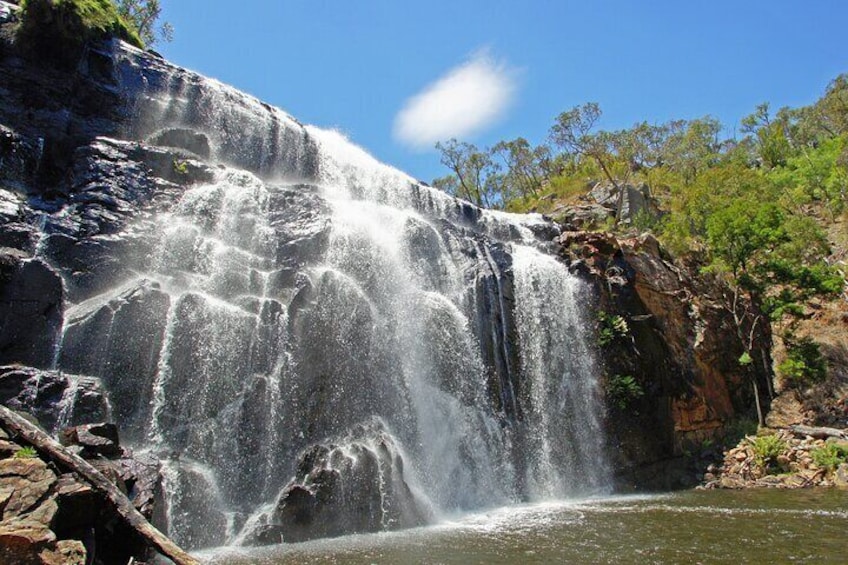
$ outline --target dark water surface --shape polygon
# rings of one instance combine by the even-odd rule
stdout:
[[[302,563],[424,563],[429,564],[608,563],[848,563],[848,490],[689,491],[673,494],[548,503],[502,508],[445,521],[438,525],[399,532],[362,535],[258,549],[220,549],[201,555],[215,564],[251,564],[274,565]]]

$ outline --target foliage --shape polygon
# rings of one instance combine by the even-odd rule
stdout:
[[[621,410],[624,410],[635,401],[644,396],[644,390],[640,384],[630,375],[620,375],[616,374],[609,378],[607,384],[607,392],[608,396],[615,406]]]
[[[811,450],[811,455],[815,463],[818,467],[827,469],[832,471],[839,467],[842,463],[848,463],[848,446],[828,442],[824,446]]]
[[[627,322],[622,316],[610,314],[604,311],[599,311],[597,315],[598,325],[598,335],[597,339],[598,345],[603,346],[608,345],[617,339],[629,335],[629,328]]]
[[[787,443],[774,433],[756,437],[749,440],[754,454],[755,462],[762,468],[768,470],[776,461],[777,457],[787,450]]]
[[[25,0],[22,5],[22,22],[18,32],[18,42],[26,51],[61,65],[71,64],[77,60],[87,42],[108,37],[117,37],[139,47],[143,46],[142,41],[132,25],[120,15],[112,0]]]
[[[171,41],[173,34],[173,29],[170,23],[157,24],[161,13],[161,8],[159,0],[117,0],[118,11],[123,18],[132,25],[144,44],[148,46],[154,45],[158,40]]]
[[[50,40],[59,42],[57,49],[67,46],[77,48],[87,41],[108,37],[118,37],[139,47],[143,45],[141,39],[128,21],[122,17],[112,0],[24,0],[21,5],[22,18],[18,37],[25,41],[39,41],[46,44]]]
[[[495,182],[498,165],[492,160],[491,155],[488,151],[481,151],[474,145],[452,139],[444,143],[437,143],[436,147],[441,153],[441,163],[452,171],[452,175],[435,180],[433,184],[449,193],[467,200],[482,207],[491,207],[496,201]]]
[[[787,351],[787,358],[778,367],[778,373],[792,384],[799,385],[804,385],[822,381],[827,375],[827,363],[821,353],[819,344],[808,337],[798,339],[788,336],[785,340]]]
[[[187,161],[180,159],[173,159],[173,166],[174,172],[180,175],[184,175],[188,174],[188,165]]]
[[[13,457],[17,459],[29,459],[34,458],[38,455],[36,451],[32,446],[27,446],[17,450],[14,454]]]

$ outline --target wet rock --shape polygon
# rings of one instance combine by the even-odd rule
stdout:
[[[61,276],[40,259],[28,259],[16,250],[0,251],[0,300],[0,310],[3,314],[0,324],[0,363],[19,363],[49,367],[61,328],[63,304],[63,288]]]
[[[108,457],[118,456],[122,453],[116,425],[108,423],[97,423],[66,428],[60,432],[59,437],[61,443],[65,446],[77,445],[83,447],[83,457],[86,458],[101,455]]]
[[[43,150],[43,140],[27,138],[9,127],[0,123],[0,182],[5,187],[14,188],[18,193],[27,194],[30,184],[38,168]],[[2,216],[17,216],[21,210],[17,207],[2,206]],[[9,214],[10,210],[14,210],[15,214]]]
[[[245,537],[250,544],[276,543],[280,535],[285,542],[296,542],[323,537],[331,537],[360,532],[372,532],[413,527],[426,523],[429,518],[428,510],[413,494],[403,476],[403,461],[391,436],[378,419],[355,427],[351,434],[337,442],[314,446],[302,453],[295,478],[281,493],[273,512],[259,521],[259,525]]]
[[[0,370],[0,402],[12,409],[31,413],[36,417],[41,426],[50,431],[56,431],[58,427],[99,422],[107,419],[109,408],[99,380],[91,377],[65,374],[59,371],[44,371],[24,366],[2,366]]]
[[[157,133],[149,140],[151,144],[155,145],[181,148],[191,152],[203,159],[208,159],[211,155],[209,141],[206,135],[195,131],[179,128],[170,128]]]
[[[138,280],[110,299],[86,303],[68,311],[59,366],[68,371],[100,377],[111,393],[115,418],[127,429],[139,429],[148,416],[149,394],[158,368],[159,354],[164,336],[170,298],[157,284],[147,280]]]

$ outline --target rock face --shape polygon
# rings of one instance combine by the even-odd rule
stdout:
[[[429,509],[413,494],[404,477],[403,460],[391,436],[386,431],[382,422],[376,420],[355,427],[351,434],[337,442],[312,446],[301,455],[295,478],[283,489],[272,512],[261,516],[247,528],[246,544],[261,545],[284,542],[298,542],[321,537],[333,537],[349,533],[359,533],[408,528],[425,524],[429,519]]]
[[[26,253],[20,250],[6,248],[0,250],[0,308],[4,314],[0,324],[0,363],[13,361],[26,364],[47,365],[52,357],[62,322],[63,288],[60,276],[40,258],[27,258]]]
[[[770,336],[766,324],[755,327],[755,362],[745,368],[737,361],[744,351],[730,309],[732,302],[728,289],[718,282],[693,274],[686,266],[673,263],[651,236],[620,238],[600,233],[567,232],[559,239],[563,255],[594,284],[601,313],[597,324],[600,332],[613,315],[622,317],[624,331],[613,331],[603,345],[607,395],[610,408],[609,425],[618,459],[617,469],[622,484],[668,488],[697,483],[696,472],[669,468],[687,463],[675,457],[721,438],[727,426],[739,418],[756,418],[753,385],[756,381],[763,411],[767,410],[770,375]],[[632,377],[638,390],[616,390],[623,377]],[[751,327],[744,327],[745,336]]]

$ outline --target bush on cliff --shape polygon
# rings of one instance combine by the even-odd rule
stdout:
[[[138,47],[144,46],[133,25],[120,15],[116,6],[111,0],[25,0],[22,4],[22,19],[18,35],[18,43],[26,53],[59,66],[66,66],[76,62],[87,42],[113,37],[119,38]]]

